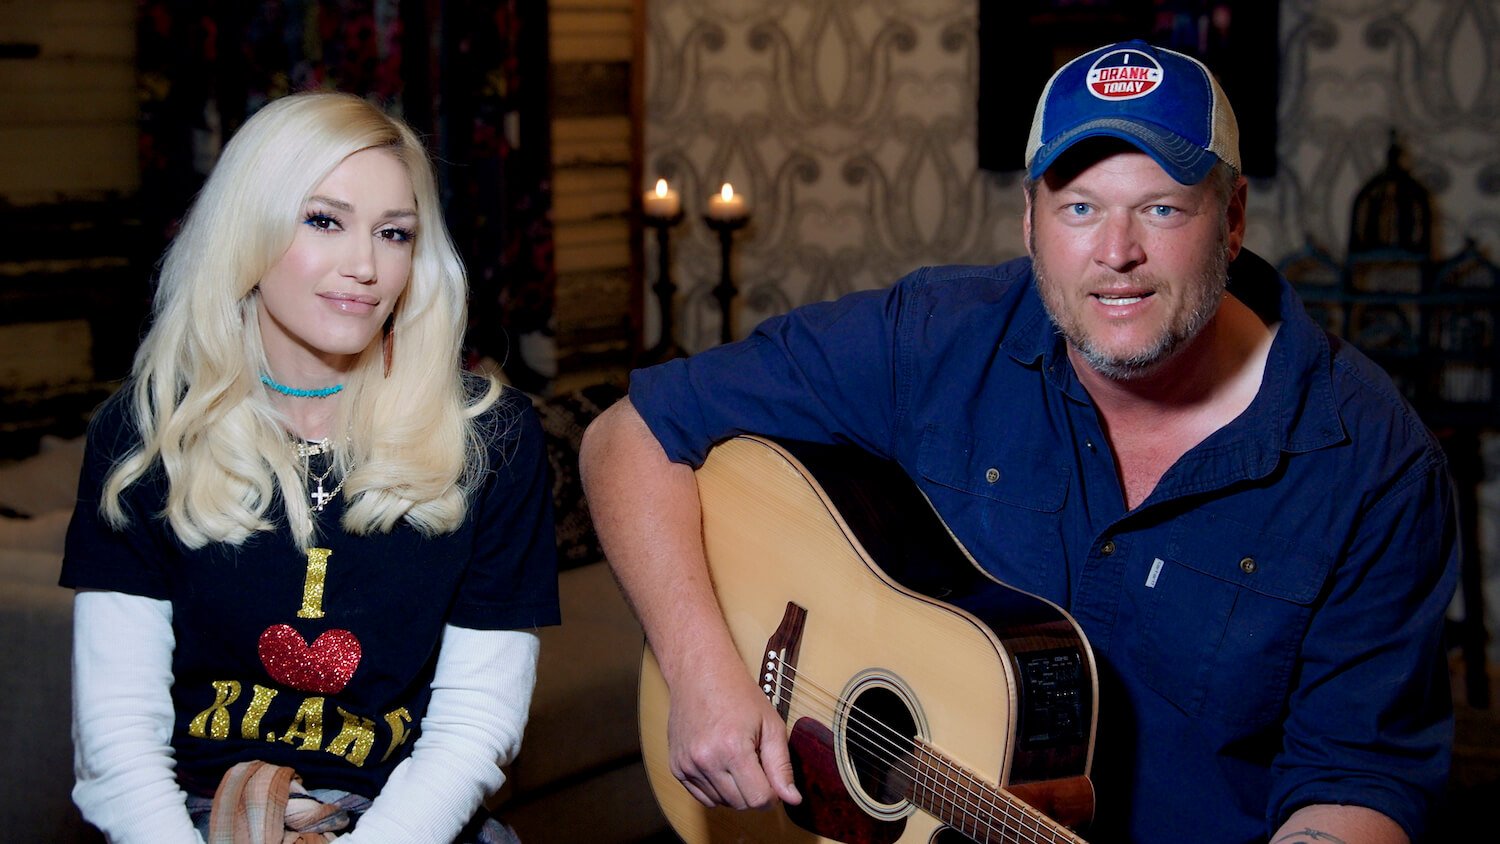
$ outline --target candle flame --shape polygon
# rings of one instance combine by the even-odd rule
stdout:
[[[722,186],[720,194],[721,198],[726,202],[732,200],[734,196],[734,192],[730,183],[726,182]]]
[[[663,178],[659,178],[656,183],[655,188],[655,193],[657,197],[666,197],[668,193],[668,182]]]

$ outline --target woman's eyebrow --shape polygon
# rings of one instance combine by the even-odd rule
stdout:
[[[309,202],[317,202],[331,206],[336,209],[351,213],[355,207],[350,203],[345,201],[322,195],[314,195],[309,198]]]
[[[346,201],[323,195],[314,195],[309,198],[309,202],[317,202],[347,213],[354,213],[354,205]],[[381,214],[381,219],[402,218],[416,218],[418,214],[415,208],[400,208],[390,209]]]

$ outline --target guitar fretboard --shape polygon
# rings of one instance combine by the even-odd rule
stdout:
[[[980,844],[1055,844],[1059,842],[1086,844],[1081,838],[1007,791],[984,781],[934,748],[918,740],[915,744],[914,775],[906,796],[916,805]]]

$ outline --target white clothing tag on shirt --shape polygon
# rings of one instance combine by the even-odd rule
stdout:
[[[1154,588],[1160,573],[1164,565],[1164,561],[1160,558],[1155,558],[1145,583],[1147,588]]]

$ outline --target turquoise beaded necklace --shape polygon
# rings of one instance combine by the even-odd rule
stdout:
[[[316,389],[301,389],[287,386],[275,381],[267,374],[261,374],[260,379],[263,384],[273,390],[284,395],[301,398],[324,398],[340,392],[343,388],[344,384],[337,384],[327,387]]]

